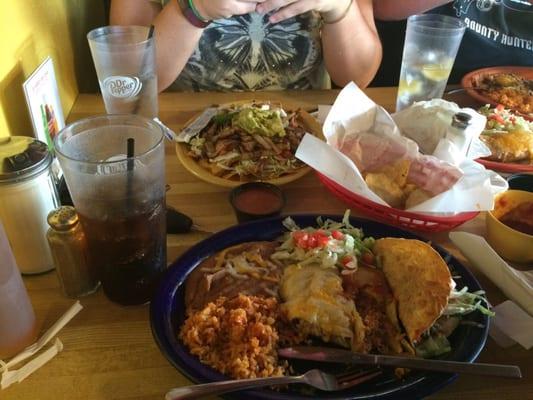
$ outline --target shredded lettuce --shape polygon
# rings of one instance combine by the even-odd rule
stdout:
[[[313,227],[300,228],[291,217],[284,218],[283,225],[288,231],[283,237],[283,242],[272,256],[275,259],[298,263],[301,265],[314,264],[318,264],[325,268],[329,268],[350,269],[354,270],[357,266],[357,258],[361,256],[364,252],[370,252],[375,240],[370,237],[365,238],[362,230],[353,226],[349,221],[350,209],[345,212],[341,222],[330,219],[325,219],[321,217],[317,217],[317,228]],[[296,232],[312,234],[320,231],[324,235],[328,237],[326,245],[309,248],[303,248],[296,245],[293,235]],[[332,233],[336,231],[342,233],[342,237],[335,238]]]
[[[429,336],[423,341],[418,345],[415,348],[416,355],[423,358],[431,358],[436,357],[443,354],[451,351],[451,347],[450,343],[445,335],[441,334],[438,334]]]
[[[468,292],[468,287],[464,286],[460,291],[452,290],[447,306],[443,313],[445,315],[462,315],[470,313],[477,310],[486,315],[493,317],[495,313],[488,309],[489,304],[484,296],[485,292],[484,291]]]
[[[446,309],[442,313],[441,317],[437,320],[426,334],[425,339],[414,347],[417,355],[424,358],[429,358],[438,356],[452,350],[447,338],[459,324],[463,324],[467,322],[461,321],[463,315],[468,314],[475,311],[479,311],[484,314],[492,317],[496,314],[488,309],[489,304],[487,300],[484,296],[484,291],[468,292],[468,287],[465,286],[459,291],[452,289]],[[477,323],[473,325],[479,326]]]

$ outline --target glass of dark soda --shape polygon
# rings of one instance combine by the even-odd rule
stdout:
[[[160,277],[166,266],[166,228],[164,150],[162,127],[155,122],[145,117],[134,115],[114,115],[110,114],[83,119],[66,126],[55,139],[55,148],[66,182],[89,244],[91,263],[101,280],[104,292],[110,300],[123,305],[143,304],[150,300]]]

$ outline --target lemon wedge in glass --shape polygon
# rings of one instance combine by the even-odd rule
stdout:
[[[422,83],[420,80],[414,79],[405,80],[407,79],[401,79],[399,83],[399,91],[400,95],[414,95],[420,93],[422,89]]]
[[[448,62],[431,64],[426,64],[422,65],[422,74],[428,79],[436,82],[448,79],[453,63],[449,61]]]

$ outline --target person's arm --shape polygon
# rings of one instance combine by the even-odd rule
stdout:
[[[382,58],[381,45],[373,17],[372,0],[295,0],[265,0],[265,2],[257,7],[258,12],[265,13],[275,9],[280,9],[270,17],[270,21],[274,23],[313,10],[320,12],[325,22],[322,29],[322,40],[324,60],[329,74],[335,84],[342,86],[353,80],[361,87],[365,87],[370,83],[378,69]]]
[[[422,13],[434,8],[445,4],[451,2],[451,0],[373,0],[375,17],[379,20],[401,20],[405,19],[411,15]]]
[[[158,87],[160,92],[168,87],[177,77],[184,67],[195,49],[204,29],[192,25],[184,16],[177,0],[170,0],[163,9],[156,3],[146,0],[112,0],[110,18],[110,24],[125,25],[155,25],[154,35],[156,42],[156,59],[158,75]],[[257,2],[263,0],[195,0],[194,4],[202,16],[209,20],[228,17],[232,15],[245,14],[255,10]]]
[[[110,15],[110,25],[143,25],[147,26],[153,24],[155,28],[154,33],[156,44],[156,61],[158,76],[158,88],[161,92],[174,81],[181,71],[194,50],[203,31],[203,30],[192,25],[183,15],[177,1],[172,0],[162,9],[157,3],[146,0],[112,0]]]
[[[379,67],[382,57],[382,48],[374,21],[372,5],[372,0],[354,0],[346,16],[334,24],[324,24],[322,31],[323,52],[326,68],[333,82],[342,87],[352,80],[360,87],[366,87],[373,79]]]

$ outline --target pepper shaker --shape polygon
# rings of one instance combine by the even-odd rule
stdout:
[[[68,206],[62,206],[48,214],[47,220],[50,227],[47,232],[47,237],[52,256],[63,292],[67,297],[75,298],[87,295],[96,291],[99,287],[99,283],[95,266],[91,264],[91,261],[86,238],[74,207]]]

